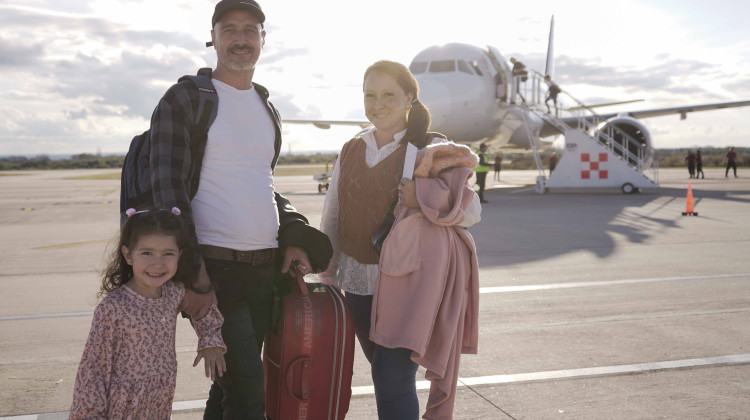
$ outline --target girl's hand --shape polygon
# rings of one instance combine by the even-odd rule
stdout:
[[[416,189],[415,182],[406,178],[402,178],[398,186],[399,200],[404,206],[411,208],[420,208],[416,195]]]
[[[206,377],[211,379],[212,381],[216,380],[215,373],[217,371],[220,378],[226,370],[226,364],[224,357],[225,349],[218,347],[209,347],[198,351],[198,354],[194,362],[193,367],[197,366],[199,362],[202,358],[205,359],[205,369]]]

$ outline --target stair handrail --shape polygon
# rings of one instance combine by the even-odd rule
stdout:
[[[565,90],[561,88],[561,93],[572,100],[577,106],[578,115],[568,110],[577,120],[576,128],[586,132],[595,142],[610,150],[617,150],[620,158],[629,166],[641,173],[646,169],[653,173],[654,178],[658,180],[658,163],[653,156],[649,156],[652,160],[650,165],[645,165],[644,145],[623,130],[613,125],[604,130],[598,128],[603,119],[594,110]],[[560,111],[565,110],[558,100],[555,110],[555,115],[545,114],[546,104],[542,109],[542,90],[541,86],[544,80],[544,75],[536,70],[530,70],[531,83],[518,83],[518,87],[523,86],[527,98],[524,102],[524,105],[540,115],[544,119],[554,125],[564,133],[566,129],[574,129],[568,124],[559,118]],[[634,154],[629,147],[631,143],[637,145],[638,154]],[[615,141],[614,137],[615,133],[623,138],[623,143]],[[529,95],[529,85],[531,89],[531,95]]]

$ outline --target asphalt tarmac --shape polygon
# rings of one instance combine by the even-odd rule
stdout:
[[[661,188],[630,195],[617,192],[536,194],[525,186],[535,180],[535,171],[502,171],[501,182],[491,181],[481,223],[471,228],[479,253],[481,293],[479,354],[462,356],[455,419],[750,419],[750,178],[740,169],[740,179],[724,178],[723,170],[707,169],[705,179],[691,180],[696,216],[685,216],[688,179],[686,170],[660,170]],[[0,419],[64,419],[69,408],[76,371],[90,325],[108,241],[115,237],[118,227],[119,180],[79,180],[67,178],[113,171],[78,170],[0,173],[0,353]],[[177,351],[179,366],[173,419],[200,419],[209,384],[201,368],[192,368],[197,340],[188,322],[178,322]],[[275,185],[317,226],[324,196],[310,177],[278,177]],[[349,419],[377,419],[368,364],[357,348]],[[428,397],[422,369],[418,374],[422,408]]]

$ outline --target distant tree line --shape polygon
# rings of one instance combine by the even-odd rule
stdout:
[[[12,156],[0,158],[0,170],[40,170],[63,169],[94,169],[121,168],[124,161],[124,155],[111,155],[103,156],[91,154],[77,154],[68,159],[52,159],[47,155],[40,155],[35,157],[17,156]],[[306,154],[282,155],[279,157],[278,164],[324,164],[327,162],[333,163],[336,153],[316,153],[314,154]]]
[[[686,167],[685,158],[690,150],[694,153],[698,150],[701,152],[703,168],[720,167],[725,167],[726,165],[724,158],[730,148],[702,148],[698,149],[694,148],[682,148],[680,149],[663,149],[658,150],[660,162],[660,167]],[[750,148],[734,148],[737,154],[737,158],[736,162],[738,167],[746,167],[750,166]]]
[[[121,168],[124,160],[124,155],[110,155],[104,156],[89,154],[78,154],[68,159],[52,160],[46,154],[35,157],[13,156],[0,158],[0,170],[33,170],[56,169],[92,169]],[[316,153],[314,154],[282,154],[279,158],[278,164],[284,165],[295,164],[318,164],[333,163],[337,153]],[[503,159],[502,168],[507,169],[527,170],[536,168],[533,155],[529,152],[513,152],[502,152]],[[679,148],[681,149],[657,149],[659,167],[664,168],[682,167],[686,165],[684,159],[689,149],[695,153],[696,149]],[[703,167],[708,168],[725,166],[723,160],[728,148],[700,148],[703,159]],[[736,148],[737,156],[737,166],[742,167],[750,167],[750,148]],[[543,164],[547,168],[552,151],[545,151],[540,154]],[[494,155],[490,155],[488,159],[491,164],[494,160]]]
[[[328,162],[332,164],[337,155],[336,153],[317,153],[315,154],[303,154],[285,155],[283,154],[279,156],[278,164],[324,164]]]
[[[40,155],[35,157],[15,156],[0,158],[0,170],[36,170],[59,169],[88,169],[121,168],[124,160],[124,155],[113,155],[103,156],[91,154],[72,155],[70,159],[52,159],[47,155]]]

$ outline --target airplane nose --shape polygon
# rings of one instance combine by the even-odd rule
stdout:
[[[430,112],[432,121],[431,124],[432,129],[436,131],[441,131],[441,127],[447,122],[451,109],[451,96],[448,88],[441,83],[430,79],[418,79],[420,90],[420,100],[427,107]]]

